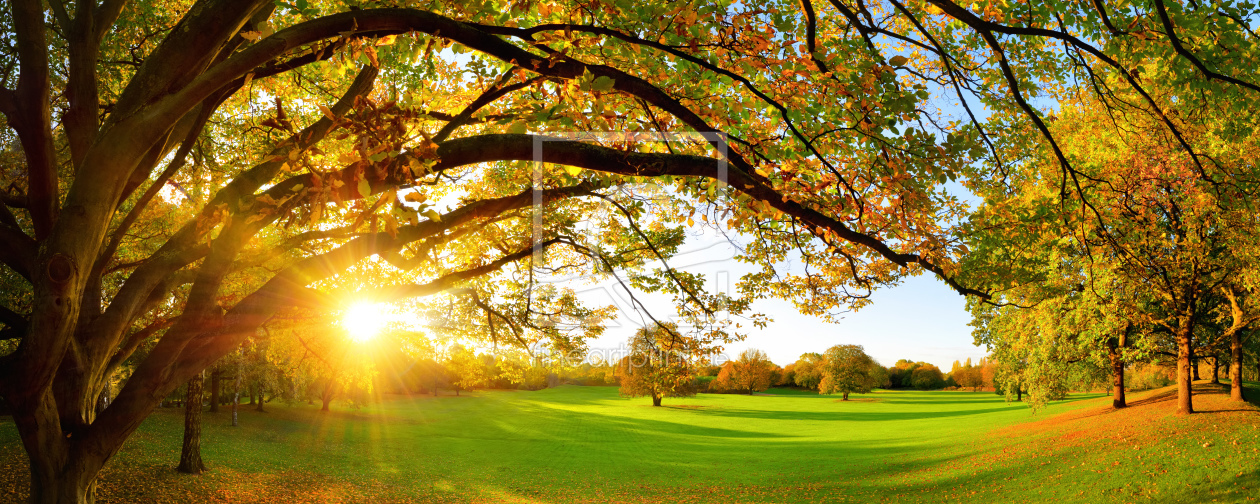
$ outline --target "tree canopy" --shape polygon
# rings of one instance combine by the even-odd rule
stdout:
[[[0,217],[1,393],[12,407],[31,465],[34,502],[86,499],[100,469],[162,398],[289,310],[337,311],[351,299],[382,301],[423,298],[415,309],[442,321],[438,328],[535,352],[566,355],[602,330],[607,307],[588,306],[552,278],[577,273],[612,279],[631,289],[669,294],[698,342],[715,346],[739,337],[739,324],[767,322],[749,309],[752,299],[771,296],[792,300],[801,312],[826,317],[866,304],[871,290],[926,271],[988,307],[1015,307],[1026,295],[1017,288],[1045,273],[1064,289],[1076,285],[1056,270],[1059,257],[1078,270],[1116,263],[1129,278],[1144,278],[1136,246],[1162,217],[1126,210],[1160,201],[1157,189],[1186,191],[1202,219],[1186,222],[1198,237],[1186,252],[1198,258],[1218,243],[1250,244],[1212,231],[1247,215],[1253,194],[1257,49],[1254,6],[1247,2],[1013,2],[963,5],[949,0],[866,2],[632,2],[627,0],[415,2],[406,7],[347,6],[340,2],[8,0],[0,26],[0,113],[4,114]],[[1177,173],[1177,185],[1125,184],[1132,176],[1080,158],[1088,151],[1061,101],[1101,119],[1104,131],[1149,131],[1151,162],[1130,166]],[[738,259],[754,266],[730,294],[706,293],[703,278],[668,266],[696,222],[744,240]],[[1180,357],[1188,358],[1200,298],[1222,283],[1209,276],[1180,283],[1160,320],[1173,329]],[[1043,245],[1051,230],[1007,242],[990,216],[1006,198],[1030,205],[1010,214],[1081,238],[1069,255]],[[109,406],[97,411],[98,398],[124,366],[128,377]],[[950,183],[961,184],[985,200],[976,220]],[[1230,269],[1213,260],[1165,276],[1183,278]],[[1146,200],[1111,206],[1112,189]],[[1010,252],[1034,248],[1036,260],[1007,262]]]

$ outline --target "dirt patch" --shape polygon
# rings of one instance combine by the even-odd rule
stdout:
[[[858,402],[869,403],[878,402],[882,402],[885,400],[881,398],[872,398],[861,397],[857,398],[851,398],[847,400],[841,399],[836,399],[832,402],[841,403],[846,402],[851,403]]]
[[[664,407],[679,409],[689,409],[693,410],[702,409],[713,408],[713,406],[699,405],[669,405]]]

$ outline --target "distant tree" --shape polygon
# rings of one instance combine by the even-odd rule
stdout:
[[[778,379],[775,385],[784,386],[791,386],[795,385],[795,363],[786,365],[782,368]]]
[[[773,382],[773,372],[775,365],[769,359],[765,352],[757,349],[749,349],[742,352],[737,360],[726,362],[713,385],[720,390],[740,391],[750,394],[768,389]]]
[[[822,354],[812,352],[803,354],[794,365],[794,381],[798,386],[809,389],[817,389],[822,378],[821,366],[824,360]]]
[[[413,370],[414,375],[420,384],[434,396],[438,396],[438,389],[450,386],[449,378],[449,374],[445,367],[436,361],[430,358],[425,358],[415,363]]]
[[[823,376],[819,386],[819,393],[824,394],[842,393],[842,399],[847,401],[850,393],[868,393],[876,384],[873,369],[880,366],[868,355],[864,351],[863,347],[859,345],[837,345],[830,348],[825,352],[823,363],[821,367]]]
[[[695,374],[688,359],[690,342],[687,338],[678,334],[675,326],[640,328],[629,341],[630,353],[618,363],[617,372],[620,379],[620,395],[628,397],[651,396],[653,406],[660,407],[663,397],[685,397],[695,395]]]
[[[871,368],[871,377],[873,385],[873,388],[882,388],[886,389],[891,388],[891,382],[888,369],[876,363],[877,364]]]
[[[911,361],[906,359],[901,359],[896,362],[894,366],[888,368],[889,381],[892,388],[908,388],[913,387],[912,380],[912,375],[914,370],[924,363]]]
[[[444,367],[448,374],[447,380],[458,396],[461,390],[470,390],[474,388],[485,386],[487,378],[482,360],[470,349],[456,343],[449,351]]]
[[[973,392],[977,390],[984,385],[981,368],[974,366],[969,357],[964,364],[959,367],[957,360],[955,363],[956,369],[950,372],[958,387],[971,388]]]
[[[996,364],[992,361],[982,358],[978,366],[980,378],[980,386],[986,388],[995,388]]]
[[[929,364],[922,364],[914,368],[911,377],[911,384],[915,389],[924,390],[938,389],[943,387],[945,383],[944,376],[936,366]]]

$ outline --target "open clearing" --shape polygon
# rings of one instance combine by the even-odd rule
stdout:
[[[508,502],[533,503],[598,502],[1127,502],[1246,502],[1260,498],[1260,409],[1228,402],[1228,390],[1202,382],[1194,403],[1203,413],[1181,418],[1173,414],[1175,391],[1167,389],[1131,394],[1132,408],[1111,412],[1109,395],[1074,395],[1033,417],[1024,404],[1007,403],[994,393],[881,391],[847,402],[791,390],[770,389],[768,396],[711,395],[665,400],[666,408],[652,408],[647,398],[621,399],[614,387],[564,387],[539,391],[485,391],[462,397],[393,397],[359,410],[341,409],[322,415],[312,406],[268,405],[266,414],[242,407],[240,428],[229,427],[230,411],[204,415],[203,454],[211,471],[199,477],[175,473],[182,433],[182,410],[168,409],[155,412],[104,471],[97,497],[103,502]],[[26,462],[11,419],[0,416],[0,502],[22,501],[26,491]]]

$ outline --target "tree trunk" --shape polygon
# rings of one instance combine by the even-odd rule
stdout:
[[[1229,378],[1231,382],[1231,400],[1244,401],[1242,368],[1243,364],[1243,348],[1241,335],[1242,331],[1233,331],[1230,338],[1231,359],[1229,369]]]
[[[189,380],[185,404],[185,425],[182,449],[178,471],[193,474],[199,474],[206,469],[201,457],[200,449],[201,431],[202,388],[204,376],[204,371]]]
[[[842,395],[842,400],[847,401],[849,398],[849,392],[844,392]]]
[[[78,467],[68,467],[66,472],[58,472],[51,474],[42,470],[37,470],[32,464],[30,496],[27,502],[33,504],[95,504],[96,482],[95,477],[88,478],[85,473]],[[103,461],[91,465],[99,467]],[[69,466],[80,466],[76,462]]]
[[[242,376],[240,361],[238,358],[238,364],[234,379],[234,386],[232,408],[232,420],[231,424],[234,428],[239,425],[238,418],[238,413],[240,402],[241,374]]]
[[[659,395],[652,395],[652,399],[653,405],[654,407],[658,407],[661,406],[662,402],[662,397]]]
[[[335,383],[331,377],[325,387],[325,388],[321,398],[322,402],[321,412],[326,412],[330,411],[330,404],[334,395]]]
[[[1191,342],[1189,350],[1190,362],[1192,373],[1192,379],[1197,381],[1201,379],[1199,371],[1199,360],[1196,352],[1193,346],[1193,342]]]
[[[1018,385],[1017,385],[1016,389],[1017,393],[1017,402],[1022,402],[1022,387]]]
[[[258,391],[258,395],[257,399],[256,410],[258,412],[265,412],[264,408],[266,387],[260,384]]]
[[[1178,347],[1177,374],[1178,398],[1178,414],[1193,414],[1192,391],[1193,373],[1192,369],[1193,351],[1191,338],[1193,333],[1192,314],[1183,314],[1177,328],[1176,335],[1176,342]]]
[[[1212,365],[1213,367],[1211,384],[1220,384],[1219,377],[1219,367],[1220,369],[1219,357],[1216,355],[1212,355]]]
[[[1120,354],[1119,349],[1125,343],[1123,335],[1119,340],[1112,340],[1109,342],[1108,355],[1111,367],[1113,386],[1113,408],[1118,409],[1123,408],[1127,406],[1125,394],[1124,371],[1124,362]]]
[[[221,397],[221,385],[222,372],[217,370],[211,372],[210,377],[210,403],[209,412],[214,413],[220,412],[219,409]]]

